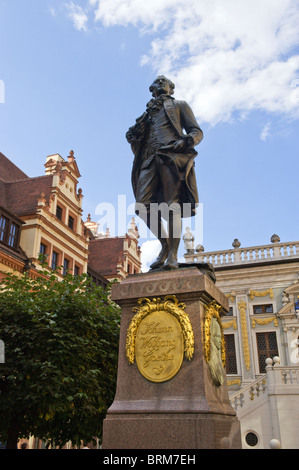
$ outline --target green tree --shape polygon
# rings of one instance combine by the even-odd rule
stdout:
[[[103,418],[114,397],[116,380],[120,315],[119,308],[109,300],[109,291],[99,287],[92,287],[87,276],[76,277],[67,276],[62,280],[58,280],[56,274],[44,275],[33,279],[27,274],[20,276],[8,275],[0,288],[0,337],[5,343],[5,363],[0,365],[0,442],[7,441],[7,448],[16,448],[18,439],[27,438],[31,435],[46,440],[49,444],[61,447],[68,441],[79,445],[81,440],[90,441],[97,437],[101,440]]]

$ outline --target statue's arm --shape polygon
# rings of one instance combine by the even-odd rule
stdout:
[[[189,141],[189,145],[193,147],[199,144],[203,138],[203,133],[200,127],[197,122],[193,112],[190,106],[184,101],[180,101],[180,108],[181,122],[182,128],[187,132],[186,139],[188,143]]]
[[[144,136],[146,121],[147,114],[145,112],[143,115],[136,119],[136,122],[134,126],[130,127],[126,134],[126,138],[129,143],[132,144],[140,141]]]

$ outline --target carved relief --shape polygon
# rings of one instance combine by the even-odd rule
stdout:
[[[204,343],[206,360],[209,365],[210,371],[214,382],[216,386],[222,385],[225,377],[225,347],[222,323],[221,324],[220,311],[223,308],[214,301],[205,307],[204,328]]]
[[[271,287],[270,289],[263,291],[257,291],[251,290],[250,289],[249,294],[252,301],[254,297],[264,297],[268,295],[270,295],[270,298],[273,299],[273,290]]]

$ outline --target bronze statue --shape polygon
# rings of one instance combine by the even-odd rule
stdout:
[[[136,203],[136,213],[146,224],[151,231],[161,242],[162,247],[157,259],[151,266],[151,270],[162,267],[170,269],[178,267],[177,254],[181,236],[182,217],[194,216],[198,202],[198,195],[194,167],[194,159],[198,153],[193,148],[203,139],[203,134],[189,105],[184,101],[176,100],[171,96],[174,92],[175,85],[164,76],[158,76],[149,89],[152,93],[153,98],[148,102],[146,112],[136,120],[135,125],[128,130],[126,137],[135,155],[132,172],[132,185]],[[168,234],[163,225],[162,218],[168,220]],[[165,206],[168,210],[166,216],[162,214]]]

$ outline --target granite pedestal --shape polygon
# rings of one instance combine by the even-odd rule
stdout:
[[[114,285],[112,291],[112,299],[121,306],[121,322],[117,388],[114,401],[107,413],[103,428],[103,449],[204,449],[241,448],[240,426],[235,412],[229,402],[226,378],[221,386],[215,386],[206,358],[204,348],[204,326],[205,306],[214,301],[223,308],[223,313],[228,312],[228,300],[210,278],[196,267],[184,267],[176,270],[150,272],[129,276],[118,285]],[[186,305],[185,310],[189,317],[194,335],[194,354],[192,360],[184,359],[178,373],[168,381],[158,383],[148,380],[141,374],[136,364],[129,364],[125,353],[127,331],[134,314],[133,310],[140,298],[163,298],[169,295],[175,295],[178,300]]]

